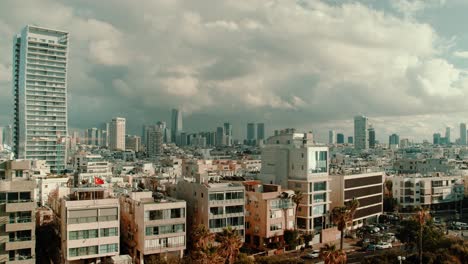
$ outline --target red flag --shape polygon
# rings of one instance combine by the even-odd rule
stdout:
[[[99,185],[100,184],[104,184],[104,180],[103,180],[100,178],[95,176],[94,179],[94,183]]]

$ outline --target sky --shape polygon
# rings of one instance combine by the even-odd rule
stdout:
[[[413,141],[431,140],[433,132],[444,132],[446,126],[453,127],[452,138],[459,137],[459,122],[468,122],[468,33],[467,0],[364,0],[360,1],[316,0],[252,0],[194,1],[172,0],[80,0],[41,0],[31,1],[1,0],[0,5],[0,125],[11,123],[13,101],[11,79],[12,39],[27,23],[67,31],[71,33],[68,78],[69,128],[74,129],[94,127],[116,116],[127,117],[127,133],[139,134],[143,123],[154,123],[160,120],[170,121],[170,110],[175,107],[184,110],[184,128],[188,131],[209,131],[227,121],[234,125],[234,138],[244,138],[248,122],[264,122],[269,130],[291,127],[316,133],[318,139],[325,143],[329,129],[352,136],[353,115],[366,115],[376,130],[377,139],[387,143],[389,134],[396,133]]]

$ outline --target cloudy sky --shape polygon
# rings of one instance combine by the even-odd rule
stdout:
[[[315,131],[323,141],[329,128],[351,134],[353,115],[366,114],[377,130],[377,138],[386,141],[391,133],[417,140],[430,139],[435,131],[444,131],[446,126],[453,126],[452,138],[458,137],[458,123],[468,121],[468,36],[466,11],[468,4],[467,0],[364,0],[360,1],[318,0],[289,1],[252,0],[194,1],[172,0],[81,0],[44,0],[30,1],[2,0],[0,6],[0,124],[10,123],[12,104],[11,81],[12,37],[28,23],[69,31],[71,36],[69,67],[69,123],[71,128],[85,128],[94,126],[115,116],[126,116],[129,133],[139,133],[141,124],[170,119],[170,108],[177,107],[185,111],[185,128],[190,131],[211,130],[225,121],[233,122],[235,136],[244,137],[246,122],[265,122],[269,130],[286,127]]]

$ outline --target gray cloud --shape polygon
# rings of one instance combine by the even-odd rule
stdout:
[[[451,54],[455,51],[443,44],[451,41],[444,39],[427,21],[418,21],[408,13],[423,12],[426,7],[419,1],[400,1],[393,7],[404,16],[357,2],[333,5],[317,0],[300,3],[293,1],[179,1],[175,0],[145,1],[63,1],[43,0],[26,3],[12,0],[2,2],[0,13],[0,49],[4,55],[11,52],[11,37],[28,23],[67,30],[71,33],[70,70],[69,75],[70,127],[82,128],[92,126],[119,114],[129,119],[130,132],[139,133],[139,124],[169,118],[170,107],[181,107],[189,115],[185,123],[194,130],[213,129],[219,122],[230,121],[237,126],[236,133],[242,137],[247,121],[264,121],[271,127],[295,126],[301,129],[313,129],[322,134],[332,125],[345,128],[355,114],[366,114],[375,119],[384,118],[386,124],[397,127],[382,129],[382,134],[392,131],[410,131],[427,138],[438,125],[428,117],[449,117],[451,113],[468,112],[465,106],[468,83],[463,70],[451,64],[445,53]],[[11,56],[1,56],[0,61],[0,122],[5,123],[9,121],[11,94],[10,74]],[[423,130],[409,129],[411,121],[418,122],[422,114],[428,124]],[[431,8],[438,6],[440,1],[433,1]],[[399,116],[406,118],[405,123],[399,122]]]

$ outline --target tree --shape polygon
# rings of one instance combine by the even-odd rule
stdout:
[[[302,191],[298,190],[295,190],[294,193],[293,197],[292,195],[292,200],[296,206],[295,209],[295,229],[297,229],[297,214],[299,206],[303,199],[303,195]]]
[[[219,251],[220,255],[226,258],[226,263],[233,264],[239,254],[239,251],[243,243],[241,238],[237,230],[232,228],[233,227],[229,226],[223,229],[221,233],[216,234],[216,240],[219,244]]]
[[[190,254],[191,259],[193,263],[208,264],[219,264],[224,263],[223,257],[219,255],[218,251],[218,247],[214,246],[215,235],[208,230],[205,225],[199,225],[195,227],[194,226],[191,237],[192,243],[192,248]]]
[[[419,227],[419,233],[420,231],[419,238],[419,260],[420,264],[422,264],[423,241],[423,232],[426,221],[430,219],[430,213],[426,210],[428,209],[421,208],[415,217],[420,226]]]
[[[353,199],[345,203],[345,205],[340,207],[336,207],[332,209],[331,215],[333,223],[335,224],[340,232],[340,250],[344,249],[343,248],[344,236],[344,232],[346,229],[349,223],[353,221],[354,215],[356,211],[359,206],[359,201],[353,198]]]
[[[304,233],[302,236],[303,239],[306,247],[309,246],[309,242],[313,240],[314,236],[314,233],[309,231],[309,232]]]
[[[347,259],[346,253],[341,249],[337,249],[336,245],[334,244],[327,244],[321,248],[320,251],[320,257],[325,263],[326,264],[339,264],[346,263]]]
[[[296,247],[300,244],[301,240],[299,233],[297,230],[284,230],[284,236],[283,234],[284,240],[284,241],[288,246],[291,249],[296,249]]]

